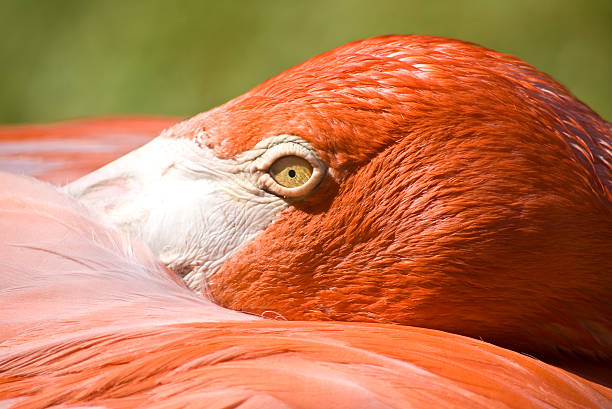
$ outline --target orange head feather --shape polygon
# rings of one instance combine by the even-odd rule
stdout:
[[[612,281],[611,126],[556,82],[518,59],[464,42],[425,36],[388,36],[352,43],[314,58],[271,79],[237,99],[176,126],[170,131],[179,136],[192,136],[222,157],[232,157],[267,137],[282,134],[298,135],[311,143],[331,170],[315,193],[287,208],[273,224],[224,263],[208,289],[213,299],[227,307],[258,314],[271,310],[291,319],[338,320],[388,322],[426,327],[477,337],[523,351],[539,353],[569,352],[604,358],[612,358]]]

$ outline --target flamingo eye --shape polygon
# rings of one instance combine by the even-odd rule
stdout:
[[[292,155],[279,158],[269,167],[269,172],[274,181],[286,188],[295,188],[304,185],[311,177],[313,173],[313,166],[306,160],[298,156]]]
[[[250,151],[257,156],[252,161],[249,168],[251,173],[255,174],[257,178],[257,186],[263,190],[288,200],[300,200],[316,189],[323,179],[327,172],[327,167],[310,144],[299,137],[294,135],[283,134],[266,139],[260,142]]]

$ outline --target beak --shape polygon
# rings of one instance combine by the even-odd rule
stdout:
[[[162,263],[182,277],[188,286],[197,291],[202,291],[207,279],[245,243],[267,227],[288,204],[277,196],[264,192],[257,184],[258,173],[249,170],[254,153],[237,159],[219,159],[210,149],[201,147],[191,139],[168,137],[162,135],[138,149],[64,187],[65,191],[101,217],[103,223],[114,226],[145,242]]]
[[[66,193],[78,200],[103,218],[105,222],[138,235],[138,227],[149,215],[151,209],[143,205],[143,197],[147,194],[146,187],[158,185],[161,181],[165,172],[172,167],[173,162],[168,152],[163,152],[163,139],[157,138],[144,146],[69,184],[64,187]]]

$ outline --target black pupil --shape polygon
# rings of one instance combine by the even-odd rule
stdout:
[[[295,170],[291,169],[288,173],[289,177],[293,178],[297,175],[296,174]]]

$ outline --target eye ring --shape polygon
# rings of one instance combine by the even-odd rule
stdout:
[[[272,139],[264,148],[265,150],[254,162],[254,171],[260,173],[258,181],[263,189],[284,198],[298,199],[306,196],[318,186],[327,172],[327,168],[310,145],[302,139],[292,135],[281,135]],[[283,171],[287,173],[282,177],[277,176]],[[295,171],[294,178],[290,174],[291,170]],[[287,167],[284,165],[292,165]]]

